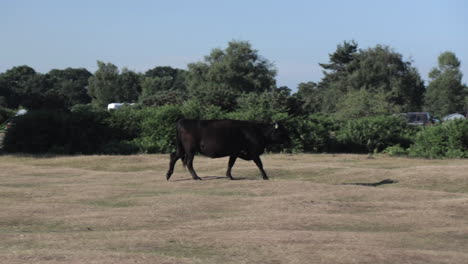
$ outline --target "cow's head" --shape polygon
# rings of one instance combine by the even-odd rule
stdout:
[[[269,136],[268,134],[269,139],[272,143],[279,144],[290,144],[291,140],[289,136],[289,132],[287,130],[284,126],[277,122],[274,122],[271,126],[269,130]]]

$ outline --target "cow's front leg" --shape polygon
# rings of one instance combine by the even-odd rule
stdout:
[[[259,156],[257,156],[253,158],[253,160],[259,169],[261,173],[264,180],[269,180],[269,179],[265,171],[264,171],[262,162]]]
[[[237,156],[230,156],[229,160],[228,167],[226,174],[226,175],[229,179],[234,180],[234,179],[231,174],[231,170],[233,166],[234,165],[237,158]]]
[[[202,180],[196,173],[193,167],[193,164],[194,154],[190,154],[186,156],[187,160],[187,167],[191,174],[193,179],[196,180]]]
[[[170,154],[170,160],[169,169],[166,175],[166,178],[168,181],[173,173],[175,164],[180,157],[178,153],[179,152],[174,152]]]

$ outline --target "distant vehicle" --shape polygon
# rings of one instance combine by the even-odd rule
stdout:
[[[447,121],[459,119],[466,119],[465,116],[462,115],[457,113],[452,113],[454,114],[450,114],[442,118],[442,121]]]
[[[135,103],[109,103],[107,107],[108,111],[111,110],[117,110],[126,105],[135,105]]]
[[[5,128],[5,130],[7,130],[13,126],[14,120],[17,117],[23,115],[27,113],[27,110],[25,109],[21,109],[19,110],[18,110],[14,117],[10,118],[6,123]]]
[[[424,126],[433,124],[438,122],[440,121],[431,116],[429,112],[408,112],[406,115],[407,121],[409,125]]]

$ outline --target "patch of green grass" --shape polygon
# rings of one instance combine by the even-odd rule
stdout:
[[[185,189],[165,189],[159,188],[161,189],[156,189],[139,191],[135,192],[130,195],[132,197],[149,197],[154,196],[177,195],[185,195],[208,196],[216,196],[227,197],[231,196],[236,197],[253,197],[257,196],[255,193],[247,191],[240,190],[224,189],[216,188],[218,189],[211,188],[193,189],[195,188]]]
[[[119,208],[124,208],[136,206],[138,204],[134,201],[124,200],[117,200],[114,198],[107,198],[109,199],[92,200],[88,200],[83,203],[89,205],[90,205],[98,207]]]
[[[0,232],[6,233],[15,232],[38,233],[63,232],[72,230],[72,227],[68,225],[61,221],[51,220],[39,219],[32,217],[21,217],[13,217],[0,220]]]
[[[185,193],[190,194],[205,196],[226,196],[245,197],[253,197],[257,196],[257,195],[251,192],[243,191],[221,190],[223,189],[202,189],[198,190],[194,190],[188,191]]]
[[[127,172],[136,172],[154,169],[154,164],[139,163],[137,158],[114,156],[116,157],[102,156],[84,156],[52,157],[43,157],[40,156],[36,157],[19,157],[23,164],[44,167],[56,167],[80,169],[95,171]]]
[[[17,192],[12,192],[0,191],[0,198],[17,198],[23,196],[23,193]]]
[[[329,167],[327,168],[316,168],[312,169],[308,168],[298,169],[276,169],[270,173],[275,176],[271,178],[274,178],[292,180],[299,180],[312,181],[316,182],[321,181],[318,179],[328,179],[332,175],[346,168],[338,167]]]
[[[27,183],[2,183],[4,184],[0,184],[1,187],[21,188],[28,188],[37,187],[43,184]]]
[[[219,255],[219,252],[213,248],[194,245],[189,243],[177,242],[173,240],[169,240],[164,246],[156,250],[154,253],[159,254],[166,256],[178,257],[187,258],[204,259],[208,259],[213,257]]]
[[[35,177],[39,177],[37,178],[44,177],[57,179],[64,178],[78,177],[83,175],[83,173],[77,172],[70,173],[69,171],[65,172],[55,172],[51,171],[53,172],[39,172],[23,173],[22,176]]]
[[[148,190],[138,191],[131,194],[130,196],[136,198],[140,198],[158,196],[162,196],[169,195],[176,192],[172,191],[174,190],[160,189],[156,189],[152,190]],[[177,193],[179,193],[178,191]]]
[[[129,253],[140,253],[153,255],[173,257],[180,258],[185,258],[195,260],[206,260],[215,258],[220,256],[220,251],[210,247],[205,246],[201,246],[188,242],[171,239],[162,244],[146,243],[142,243],[138,245],[134,245],[129,249],[123,250]],[[111,249],[121,253],[123,249],[115,246]]]
[[[366,233],[371,232],[371,233],[384,232],[410,232],[414,230],[411,226],[403,225],[389,225],[381,224],[376,222],[374,223],[348,223],[332,224],[328,224],[310,225],[303,228],[307,230],[318,231],[325,231],[348,232],[362,232]]]
[[[464,181],[460,180],[456,181],[445,181],[447,182],[440,181],[436,181],[423,183],[416,185],[412,184],[411,188],[416,189],[424,190],[441,191],[453,193],[468,193],[468,186]]]

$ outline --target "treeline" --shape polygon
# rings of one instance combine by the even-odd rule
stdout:
[[[402,55],[394,51],[390,47],[378,45],[367,49],[358,49],[358,43],[345,41],[337,46],[336,50],[329,55],[329,62],[320,64],[325,75],[320,82],[305,82],[300,84],[293,95],[290,88],[276,86],[276,69],[270,61],[263,57],[247,42],[231,41],[226,49],[214,49],[202,61],[189,64],[186,70],[163,66],[150,69],[143,73],[135,72],[126,68],[120,70],[114,64],[98,61],[98,69],[93,73],[81,68],[54,69],[42,75],[29,66],[18,66],[0,74],[0,106],[11,109],[22,107],[29,109],[70,109],[75,105],[91,103],[102,108],[112,102],[140,103],[145,106],[159,106],[169,104],[179,104],[189,100],[220,107],[226,111],[236,110],[244,101],[259,97],[265,99],[281,96],[282,101],[279,106],[288,108],[288,112],[295,114],[325,113],[344,118],[355,118],[383,114],[389,114],[412,111],[428,111],[437,116],[442,116],[453,112],[464,113],[468,112],[468,87],[462,83],[462,74],[460,70],[460,62],[453,52],[443,52],[438,59],[438,63],[429,74],[429,82],[427,87],[412,62],[403,60]]]
[[[179,118],[227,118],[266,121],[276,120],[285,122],[292,130],[294,141],[291,151],[336,152],[366,152],[381,151],[391,146],[399,146],[407,154],[416,140],[417,129],[409,127],[400,119],[388,115],[412,111],[428,111],[438,116],[456,112],[465,114],[468,109],[468,87],[462,83],[460,62],[453,52],[443,52],[438,59],[438,64],[429,74],[430,81],[426,87],[416,68],[390,47],[378,45],[367,49],[358,49],[358,44],[353,41],[340,43],[334,52],[329,55],[329,62],[320,64],[325,75],[319,83],[309,82],[299,84],[294,94],[288,87],[277,87],[276,82],[276,69],[270,61],[263,57],[247,42],[231,41],[226,49],[214,49],[202,61],[189,64],[185,70],[168,67],[156,67],[143,73],[134,72],[126,68],[120,69],[111,63],[98,61],[98,69],[93,73],[83,69],[52,70],[48,73],[42,74],[27,66],[15,67],[0,74],[0,115],[4,119],[14,113],[8,109],[27,108],[30,112],[27,117],[17,118],[16,125],[5,137],[5,149],[14,152],[101,153],[166,152],[172,148],[173,123]],[[460,153],[443,151],[430,156],[465,156],[466,145],[464,131],[458,138]],[[137,103],[125,111],[105,112],[106,105],[113,102]],[[21,124],[29,127],[20,131]],[[54,125],[45,125],[55,119]],[[35,143],[36,149],[30,149]]]
[[[279,146],[271,147],[268,151],[285,151],[294,153],[305,152],[321,153],[325,152],[340,153],[375,153],[383,151],[391,155],[407,155],[416,157],[439,158],[468,158],[468,120],[458,120],[428,127],[409,126],[400,116],[376,116],[345,120],[337,119],[330,115],[314,114],[292,116],[287,113],[262,104],[228,113],[217,106],[199,104],[192,100],[179,105],[167,105],[156,107],[126,106],[116,111],[108,111],[89,105],[80,105],[69,112],[61,111],[39,110],[30,112],[15,119],[15,124],[8,130],[3,143],[4,151],[15,153],[95,154],[167,153],[175,150],[175,122],[181,118],[202,119],[221,119],[225,118],[247,120],[275,117],[288,128],[293,144],[284,150]]]

